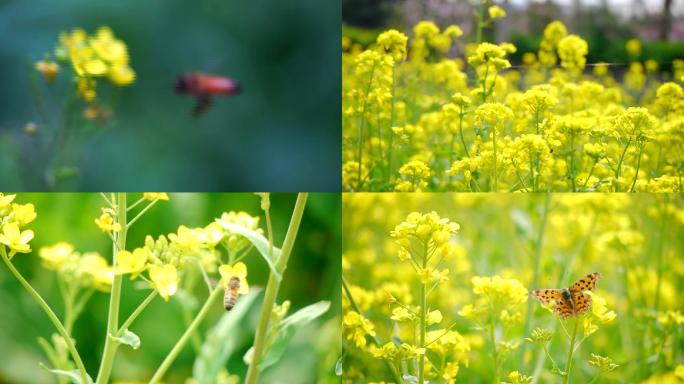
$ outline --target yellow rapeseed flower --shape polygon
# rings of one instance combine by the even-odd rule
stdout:
[[[1,243],[9,247],[13,252],[24,253],[31,253],[31,248],[29,242],[33,239],[34,235],[32,230],[21,231],[18,224],[13,222],[9,222],[4,225],[0,234],[0,243]]]
[[[493,5],[495,6],[490,6],[488,9],[488,13],[491,19],[495,19],[502,18],[506,17],[506,13],[504,9],[497,5]]]
[[[149,275],[152,282],[153,288],[157,290],[161,297],[166,301],[175,294],[178,288],[179,279],[176,267],[170,264],[163,265],[152,265],[149,269]]]
[[[167,193],[149,192],[145,192],[143,195],[144,199],[152,201],[157,200],[169,201],[169,197]]]
[[[29,203],[27,204],[12,204],[13,221],[17,222],[18,225],[23,226],[28,224],[34,220],[37,216],[35,209],[33,204]]]
[[[239,262],[232,266],[228,265],[221,265],[219,268],[219,272],[222,278],[222,283],[226,286],[232,277],[237,277],[240,281],[240,286],[238,292],[240,294],[245,294],[249,293],[249,286],[246,278],[247,274],[247,268],[245,264],[241,262]]]
[[[114,218],[109,210],[103,208],[101,216],[95,220],[96,225],[104,232],[113,232],[111,231],[117,232],[121,230],[121,225],[113,220]]]
[[[115,274],[119,275],[126,274],[132,274],[131,279],[133,279],[145,269],[148,259],[148,251],[144,248],[137,248],[132,252],[124,250],[118,252],[116,258]]]
[[[74,251],[74,246],[66,242],[59,242],[51,246],[40,247],[39,254],[46,268],[54,270],[58,270],[73,253]]]

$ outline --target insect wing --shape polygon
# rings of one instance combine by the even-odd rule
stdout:
[[[601,278],[601,274],[597,272],[588,275],[578,280],[570,286],[570,291],[574,293],[588,290],[592,291],[595,289],[597,282]]]

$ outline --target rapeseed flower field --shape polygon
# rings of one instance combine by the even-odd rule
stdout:
[[[410,40],[406,33],[390,29],[378,35],[375,43],[365,47],[344,35],[342,42],[342,105],[343,123],[342,184],[345,191],[480,191],[511,192],[560,191],[583,192],[682,192],[684,128],[684,60],[674,60],[671,72],[659,73],[655,60],[639,61],[640,41],[629,40],[626,47],[632,58],[631,64],[615,66],[611,63],[587,63],[586,58],[590,48],[578,31],[571,31],[560,21],[552,21],[545,29],[537,52],[523,52],[522,64],[513,66],[508,57],[518,49],[512,44],[481,41],[482,28],[505,16],[503,9],[493,5],[479,20],[474,43],[467,43],[459,26],[451,25],[442,30],[431,21],[421,21],[412,28]]]
[[[684,281],[683,246],[684,202],[680,195],[656,194],[500,194],[356,193],[343,195],[343,383],[421,383],[677,383],[684,378],[684,366],[681,362],[683,325],[680,292]]]

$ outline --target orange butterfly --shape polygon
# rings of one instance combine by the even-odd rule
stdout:
[[[601,274],[597,272],[588,275],[578,280],[567,289],[541,289],[532,291],[530,294],[544,305],[548,305],[551,301],[555,302],[553,308],[555,313],[564,319],[584,313],[591,310],[592,300],[590,296],[584,293],[587,291],[593,291],[596,286],[597,281],[601,278]]]

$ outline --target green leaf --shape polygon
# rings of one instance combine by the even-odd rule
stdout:
[[[125,330],[124,334],[120,337],[111,336],[113,339],[121,344],[129,345],[131,347],[136,350],[140,347],[141,343],[139,336],[129,330]]]
[[[283,320],[277,330],[275,337],[271,338],[270,329],[266,339],[273,339],[272,343],[259,363],[259,370],[262,371],[268,367],[278,362],[284,353],[287,346],[298,330],[313,320],[324,314],[330,308],[330,302],[326,301],[321,301],[303,308]],[[251,361],[254,352],[252,346],[242,359],[246,362]]]
[[[251,332],[246,328],[244,319],[249,312],[258,296],[258,292],[252,292],[246,295],[241,295],[235,307],[230,311],[225,313],[213,328],[209,332],[193,365],[193,378],[200,384],[212,384],[217,382],[217,377],[235,351],[245,340]]]
[[[253,230],[234,224],[225,222],[219,223],[226,229],[234,233],[244,236],[247,240],[251,242],[267,263],[271,271],[275,276],[278,282],[282,281],[280,272],[276,269],[275,265],[281,254],[281,250],[274,246],[273,249],[273,257],[271,258],[269,251],[269,242],[263,235]]]
[[[75,369],[68,371],[55,369],[51,369],[41,363],[38,364],[47,371],[59,376],[64,376],[69,378],[75,384],[92,384],[94,383],[91,377],[86,374],[87,382],[83,383],[81,376],[79,371]]]

